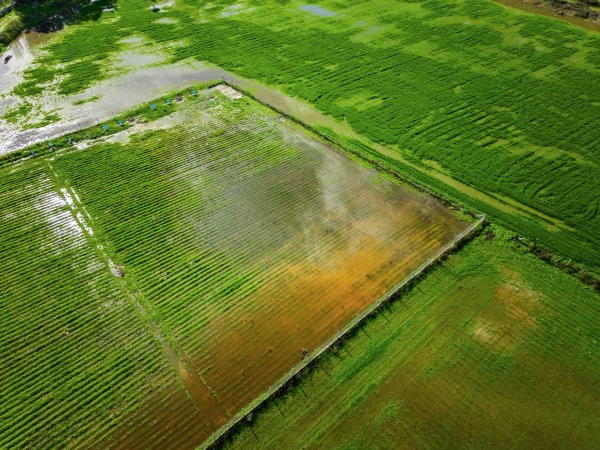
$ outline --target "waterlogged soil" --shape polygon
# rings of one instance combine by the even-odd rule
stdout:
[[[177,64],[143,68],[109,80],[93,87],[81,94],[70,96],[55,96],[43,98],[42,109],[48,111],[59,110],[62,119],[59,123],[40,128],[22,131],[19,127],[0,123],[0,136],[4,137],[0,145],[0,154],[13,151],[69,133],[97,125],[109,120],[114,116],[141,103],[157,98],[168,92],[182,89],[190,83],[216,80],[222,77],[223,71],[212,69],[198,63],[191,65]],[[3,100],[6,109],[14,106],[14,100],[9,95]],[[82,103],[85,99],[97,99]]]
[[[33,32],[23,34],[18,38],[12,42],[2,56],[13,55],[7,64],[0,64],[0,92],[6,92],[10,88],[14,87],[21,79],[20,75],[23,70],[29,67],[33,62],[35,58],[34,48],[40,47],[49,42],[57,33],[48,33],[44,34]]]
[[[114,75],[105,81],[98,83],[81,93],[67,96],[42,93],[40,98],[35,100],[35,113],[41,116],[56,111],[60,112],[61,122],[38,128],[23,129],[21,120],[14,124],[5,123],[0,118],[0,155],[21,149],[33,144],[52,139],[108,121],[113,117],[144,102],[152,100],[168,92],[181,90],[192,84],[217,80],[225,80],[249,90],[262,101],[288,114],[292,114],[307,123],[326,126],[355,138],[361,138],[350,127],[342,125],[332,118],[323,114],[308,104],[285,95],[280,91],[253,80],[241,77],[221,68],[195,61],[173,64],[162,64],[161,53],[150,54],[137,51],[143,40],[135,37],[127,40],[133,48],[116,54],[113,66],[121,68],[123,73]],[[19,105],[18,98],[11,93],[13,88],[23,81],[23,72],[34,64],[36,56],[44,53],[44,45],[52,42],[57,33],[26,33],[13,42],[6,52],[14,55],[8,65],[0,64],[0,116]],[[33,122],[35,118],[29,117]]]
[[[149,400],[148,417],[138,429],[132,417],[128,431],[119,428],[106,442],[121,448],[123,440],[143,448],[193,448],[300,362],[302,350],[313,351],[378,298],[386,293],[470,224],[431,198],[394,183],[311,136],[297,126],[247,98],[232,100],[214,91],[205,99],[187,103],[183,114],[198,118],[197,124],[187,119],[170,129],[157,129],[119,141],[59,156],[53,163],[59,174],[87,206],[100,235],[107,239],[107,248],[117,249],[111,256],[123,266],[127,279],[156,310],[157,326],[165,336],[165,353],[175,366],[194,406],[194,419],[182,408],[183,432],[188,438],[154,442],[156,436],[173,434],[172,407]],[[191,437],[189,427],[197,428]]]
[[[337,13],[325,9],[317,5],[303,5],[299,7],[300,10],[305,11],[318,16],[325,17],[332,17],[337,15]]]
[[[209,368],[204,375],[208,383],[216,390],[223,405],[232,414],[263,392],[286,371],[301,361],[301,349],[313,351],[375,300],[383,295],[467,226],[453,214],[428,197],[418,195],[379,177],[377,173],[361,167],[322,144],[300,135],[288,137],[307,158],[295,167],[258,182],[249,181],[225,212],[248,230],[254,227],[263,229],[262,245],[272,250],[262,262],[268,274],[265,278],[272,280],[226,314],[211,322],[196,360],[199,367]],[[292,202],[284,213],[277,205],[278,198],[264,193],[286,192]]]
[[[69,96],[43,96],[39,106],[44,111],[60,111],[61,122],[44,127],[26,130],[22,130],[18,124],[13,125],[0,122],[0,155],[21,149],[33,144],[51,139],[109,121],[113,117],[144,102],[150,101],[169,92],[181,90],[192,84],[220,80],[228,81],[250,91],[262,101],[288,114],[292,114],[306,123],[316,124],[329,127],[355,138],[360,138],[350,127],[342,126],[333,118],[325,115],[306,103],[284,95],[281,91],[266,86],[258,82],[238,76],[220,68],[197,62],[156,65],[148,67],[136,68],[121,76],[116,76],[94,86],[80,94]],[[16,98],[10,95],[0,98],[0,115],[16,105]],[[138,59],[128,59],[126,54],[122,54],[123,60],[130,64],[141,63]],[[0,85],[0,93],[8,94],[7,84]],[[17,72],[11,76],[16,80],[10,84],[15,86],[20,79]],[[26,66],[34,60],[32,52]]]

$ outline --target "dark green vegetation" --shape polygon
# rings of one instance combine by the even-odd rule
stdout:
[[[99,17],[103,7],[109,4],[107,1],[93,2],[89,0],[13,0],[13,9],[19,14],[24,22],[30,25],[41,23],[56,16],[71,16],[78,13],[87,8],[91,7],[93,3],[101,3],[101,5],[93,6],[98,18]]]
[[[128,47],[121,39],[140,35],[151,49],[159,47],[176,61],[190,58],[214,63],[238,74],[279,87],[286,93],[309,101],[323,111],[350,124],[357,131],[374,142],[386,145],[397,155],[388,162],[400,170],[407,168],[398,158],[416,165],[415,178],[491,215],[516,232],[540,238],[548,247],[596,269],[600,266],[600,235],[598,157],[600,97],[600,36],[556,20],[516,13],[486,0],[462,1],[456,0],[400,2],[387,1],[321,2],[316,10],[301,9],[302,1],[249,1],[238,7],[236,2],[182,0],[153,14],[147,2],[134,0],[121,3],[117,12],[106,13],[98,23],[72,28],[61,41],[51,45],[38,66],[27,73],[27,80],[15,90],[23,96],[41,93],[43,84],[62,77],[56,88],[63,94],[78,92],[106,76],[110,55]],[[435,177],[441,172],[510,206],[516,213],[474,199]],[[158,16],[171,19],[169,23],[156,23]],[[171,42],[178,42],[171,50],[164,47]]]
[[[34,30],[42,32],[47,32],[59,30],[66,24],[72,24],[84,21],[98,20],[104,10],[114,8],[115,0],[13,0],[15,1],[0,2],[0,11],[6,9],[7,13],[4,17],[0,17],[0,51],[25,30]]]
[[[600,2],[597,0],[542,0],[546,7],[562,15],[566,14],[575,16],[576,17],[584,19],[597,20],[600,16],[599,12],[600,8]]]
[[[599,296],[583,286],[579,282],[523,252],[521,246],[508,242],[511,234],[494,226],[495,238],[491,242],[484,234],[441,265],[399,302],[384,310],[351,338],[336,348],[300,382],[300,388],[293,388],[271,403],[235,436],[230,448],[292,449],[299,448],[354,449],[375,448],[595,448],[600,430],[600,332],[597,325],[600,318]]]

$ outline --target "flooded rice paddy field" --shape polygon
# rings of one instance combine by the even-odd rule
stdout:
[[[54,446],[95,441],[99,448],[194,448],[301,360],[302,349],[313,350],[470,224],[430,198],[398,185],[312,137],[268,109],[247,98],[232,100],[214,91],[188,100],[168,128],[146,124],[123,132],[120,138],[25,161],[3,168],[1,223],[13,233],[2,237],[9,256],[19,248],[19,260],[10,261],[3,278],[4,334],[1,350],[7,356],[15,340],[33,343],[3,362],[0,382],[9,387],[19,377],[32,383],[27,397],[6,390],[1,415],[16,419],[2,422],[4,444],[26,445],[52,432]],[[49,424],[50,429],[28,428],[28,438],[18,432],[31,422]],[[17,288],[32,278],[43,287],[36,291]],[[68,416],[77,426],[65,427],[62,418]]]
[[[0,448],[194,448],[313,350],[468,225],[456,214],[358,164],[246,98],[230,101],[215,92],[190,100],[177,113],[157,121],[138,124],[113,136],[0,168],[0,308]],[[262,100],[313,125],[323,126],[376,147],[395,160],[421,161],[440,173],[565,226],[546,230],[534,219],[519,223],[479,204],[517,232],[538,237],[554,249],[597,267],[597,203],[594,176],[596,127],[598,35],[559,22],[512,12],[486,1],[391,2],[382,0],[345,5],[329,0],[307,5],[304,1],[224,4],[186,0],[161,4],[160,16],[150,12],[142,0],[130,0],[96,21],[71,27],[54,36],[25,35],[11,46],[12,60],[0,68],[0,154],[88,127],[97,128],[116,114],[190,83],[224,78],[251,91]],[[471,334],[481,342],[496,344],[490,323],[476,322]],[[535,355],[560,347],[562,338],[542,338]],[[389,362],[362,372],[361,386],[374,386],[371,375]],[[586,409],[561,408],[578,424]],[[443,433],[431,433],[428,419],[424,436],[444,445]],[[440,342],[417,332],[412,344]],[[459,370],[448,385],[467,380]],[[469,323],[457,315],[457,330]],[[480,391],[479,378],[467,391]],[[502,289],[502,300],[515,295]],[[472,205],[471,193],[460,199]],[[480,271],[487,259],[471,268]],[[560,354],[574,354],[567,345]],[[417,387],[413,398],[424,398]]]
[[[177,89],[208,74],[202,70],[216,66],[245,79],[264,84],[310,104],[323,116],[343,126],[361,136],[364,143],[381,145],[381,152],[395,159],[393,169],[405,173],[414,168],[416,182],[427,185],[495,218],[521,235],[535,236],[552,250],[596,270],[600,267],[600,231],[597,200],[598,128],[594,122],[600,102],[598,83],[600,44],[597,33],[555,19],[513,10],[486,0],[393,1],[387,0],[348,2],[321,0],[316,4],[301,0],[258,2],[251,1],[219,2],[180,0],[163,5],[158,13],[151,12],[145,0],[120,1],[116,11],[107,12],[97,21],[69,26],[37,51],[33,63],[21,71],[17,54],[7,67],[15,66],[15,83],[0,82],[1,93],[13,93],[0,100],[0,113],[4,118],[20,102],[31,102],[35,113],[22,122],[30,129],[18,130],[0,121],[0,153],[15,149],[109,118],[116,111],[155,97],[162,86]],[[19,124],[25,114],[16,114]]]

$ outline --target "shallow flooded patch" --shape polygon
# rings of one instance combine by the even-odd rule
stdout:
[[[7,84],[7,78],[11,75],[20,72],[29,67],[35,57],[35,49],[49,42],[58,33],[43,33],[32,32],[28,33],[24,33],[9,45],[3,55],[13,55],[8,64],[0,64],[0,75],[2,91],[5,92],[9,86]]]
[[[308,12],[314,15],[320,16],[323,17],[332,17],[337,15],[337,13],[323,8],[321,6],[313,4],[308,4],[310,5],[303,5],[299,6],[300,10]]]
[[[172,18],[164,17],[165,18],[161,18],[155,21],[155,23],[166,24],[174,24],[178,22],[177,20]]]
[[[79,94],[68,96],[52,96],[44,98],[43,103],[46,109],[60,109],[63,122],[42,128],[24,131],[8,124],[0,125],[0,133],[4,139],[0,141],[0,154],[21,149],[30,145],[93,126],[141,103],[161,96],[166,92],[183,89],[189,84],[219,80],[225,80],[248,90],[262,101],[311,125],[320,125],[329,127],[350,137],[361,138],[346,124],[341,124],[330,116],[325,115],[307,103],[290,97],[275,89],[253,80],[240,77],[220,68],[192,61],[184,63],[146,67],[133,70],[124,75],[109,79]],[[125,66],[132,67],[137,61],[154,63],[154,56],[148,61],[144,55],[139,61],[134,56],[122,61]],[[12,97],[8,96],[0,101],[0,108],[3,102],[8,102],[12,105]]]
[[[256,8],[247,8],[242,4],[233,4],[235,5],[226,6],[220,14],[220,18],[225,18],[235,16],[241,13],[245,13],[253,11]]]
[[[51,110],[60,109],[62,122],[41,128],[23,131],[8,124],[0,125],[0,133],[3,138],[0,142],[0,154],[16,150],[72,132],[93,126],[141,103],[159,97],[165,92],[182,89],[190,83],[220,79],[224,72],[209,68],[199,63],[175,64],[137,69],[119,77],[112,78],[89,89],[82,93],[71,96],[51,96],[43,99],[44,108]],[[157,63],[157,56],[131,51],[123,54],[119,64],[129,68],[135,65],[147,65]],[[11,97],[0,101],[9,102]],[[84,101],[95,97],[94,101]]]

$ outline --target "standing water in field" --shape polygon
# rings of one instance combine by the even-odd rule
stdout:
[[[173,128],[131,135],[125,144],[111,143],[57,157],[52,163],[57,173],[79,195],[117,265],[122,266],[140,299],[152,306],[153,318],[167,341],[174,344],[190,370],[181,373],[196,374],[204,385],[203,396],[191,393],[213,431],[301,361],[302,349],[314,350],[469,225],[429,197],[397,185],[310,136],[293,124],[283,123],[276,114],[249,99],[229,100],[216,93],[190,101],[184,112],[189,119]],[[135,424],[126,441],[116,438],[111,442],[137,442],[150,449],[152,432],[142,427],[137,436]],[[191,449],[209,436],[199,431],[196,442],[188,442]],[[163,406],[152,404],[147,408],[160,417]]]
[[[332,17],[338,14],[334,12],[327,10],[323,8],[318,5],[314,5],[312,4],[310,5],[303,5],[299,7],[300,10],[308,12],[312,14],[324,17]]]

